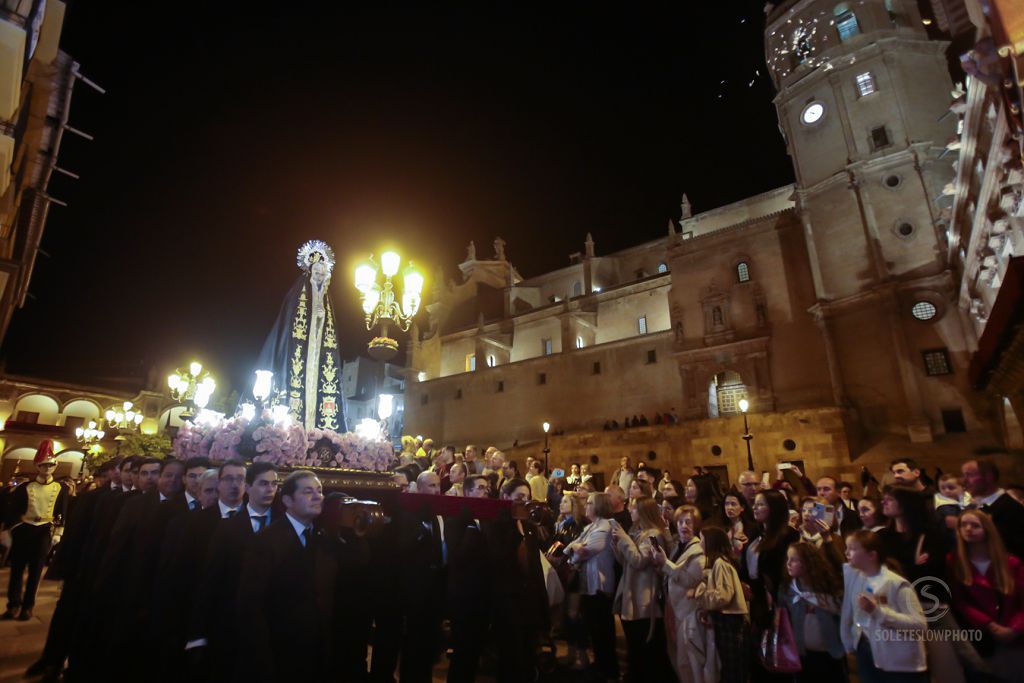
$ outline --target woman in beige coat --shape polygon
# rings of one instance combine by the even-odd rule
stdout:
[[[613,604],[614,611],[619,614],[627,642],[627,658],[632,681],[673,681],[675,676],[667,653],[663,617],[659,602],[663,582],[654,561],[655,549],[668,550],[671,539],[659,507],[653,498],[645,496],[631,501],[629,509],[632,521],[630,533],[626,533],[618,523],[613,521],[613,548],[616,558],[624,569]]]
[[[664,577],[667,598],[665,620],[668,653],[680,683],[718,683],[719,667],[713,632],[709,625],[702,623],[698,616],[698,606],[693,594],[704,578],[705,555],[699,539],[699,531],[703,520],[698,509],[690,504],[675,509],[674,518],[680,543],[670,557],[658,550],[655,551],[654,561]]]

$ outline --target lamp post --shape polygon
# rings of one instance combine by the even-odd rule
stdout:
[[[389,326],[393,325],[404,332],[408,330],[413,318],[419,309],[424,281],[423,276],[409,262],[403,272],[403,290],[400,304],[396,297],[396,293],[392,278],[398,274],[401,261],[399,254],[392,251],[381,253],[380,271],[383,277],[379,279],[377,266],[372,257],[355,268],[354,285],[360,292],[367,330],[380,326],[379,334],[371,340],[368,346],[369,356],[380,361],[390,360],[397,353],[398,341],[388,336]]]
[[[105,431],[101,429],[99,424],[95,420],[91,420],[83,427],[77,427],[75,431],[76,438],[80,445],[87,448],[98,445],[105,435]]]
[[[120,406],[116,406],[109,409],[105,412],[106,423],[109,428],[117,429],[118,434],[116,439],[123,440],[125,434],[137,431],[143,419],[143,414],[135,409],[131,401],[126,401]]]
[[[742,437],[746,443],[747,454],[748,470],[753,471],[753,463],[751,445],[751,441],[754,437],[749,431],[747,415],[749,407],[749,402],[745,399],[741,399],[738,403],[740,409],[743,415],[744,425],[744,433]]]
[[[168,377],[168,384],[172,399],[186,406],[186,410],[181,414],[182,419],[193,417],[192,408],[204,409],[216,387],[216,382],[199,362],[193,361],[187,369],[178,369]]]
[[[542,425],[545,437],[545,443],[543,451],[544,455],[544,462],[545,476],[549,476],[549,466],[548,462],[550,450],[548,442],[550,426],[550,423],[544,422]]]

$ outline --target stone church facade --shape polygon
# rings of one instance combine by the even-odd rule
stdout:
[[[653,430],[647,442],[659,444],[674,469],[723,459],[733,475],[746,460],[738,401],[747,398],[761,468],[783,459],[851,468],[905,454],[951,464],[976,445],[1002,442],[992,402],[971,389],[967,371],[975,342],[968,317],[957,304],[958,276],[949,264],[947,227],[934,202],[955,174],[950,160],[941,158],[947,142],[957,131],[957,116],[948,115],[952,87],[943,44],[927,37],[915,2],[800,0],[771,8],[766,27],[766,57],[777,91],[775,103],[797,182],[694,216],[685,195],[679,220],[671,222],[664,238],[605,255],[589,236],[566,268],[529,278],[521,277],[496,239],[493,258],[479,259],[472,244],[460,269],[464,280],[435,288],[428,322],[414,332],[407,389],[406,431],[453,443],[538,444],[545,420],[564,433],[552,447],[552,461],[646,452],[645,439],[630,437],[629,449],[601,428],[608,421],[672,411],[682,424]]]

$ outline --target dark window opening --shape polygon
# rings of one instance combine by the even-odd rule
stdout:
[[[455,397],[458,401],[458,399],[462,399],[463,396],[461,387],[460,388],[456,390],[456,394]]]
[[[871,141],[873,150],[878,150],[890,145],[891,143],[887,130],[884,125],[871,129]]]
[[[657,357],[656,350],[649,350],[647,353],[647,363],[652,364],[657,362]]]
[[[963,414],[961,408],[954,408],[952,409],[943,409],[941,413],[944,429],[946,433],[962,433],[967,431]]]
[[[599,362],[593,362],[592,374],[597,375],[601,374],[601,363]]]
[[[541,385],[545,385],[547,380],[546,373],[542,373],[544,372],[538,374],[538,384]]]
[[[499,393],[504,392],[504,382],[500,380],[497,384],[497,392]]]
[[[429,395],[425,394],[421,396],[421,405],[428,405]]]
[[[947,350],[943,348],[922,351],[923,359],[927,376],[937,376],[953,374],[953,372]]]
[[[30,424],[37,424],[40,415],[38,412],[26,411],[18,411],[16,415],[15,421],[19,423]]]

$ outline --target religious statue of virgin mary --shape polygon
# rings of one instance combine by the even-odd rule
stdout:
[[[346,426],[341,385],[341,368],[333,309],[328,291],[336,258],[331,247],[321,240],[311,240],[302,245],[297,251],[297,264],[302,273],[288,292],[272,330],[261,351],[257,367],[274,371],[275,397],[288,407],[292,417],[303,424],[307,430],[317,428],[345,432]]]

